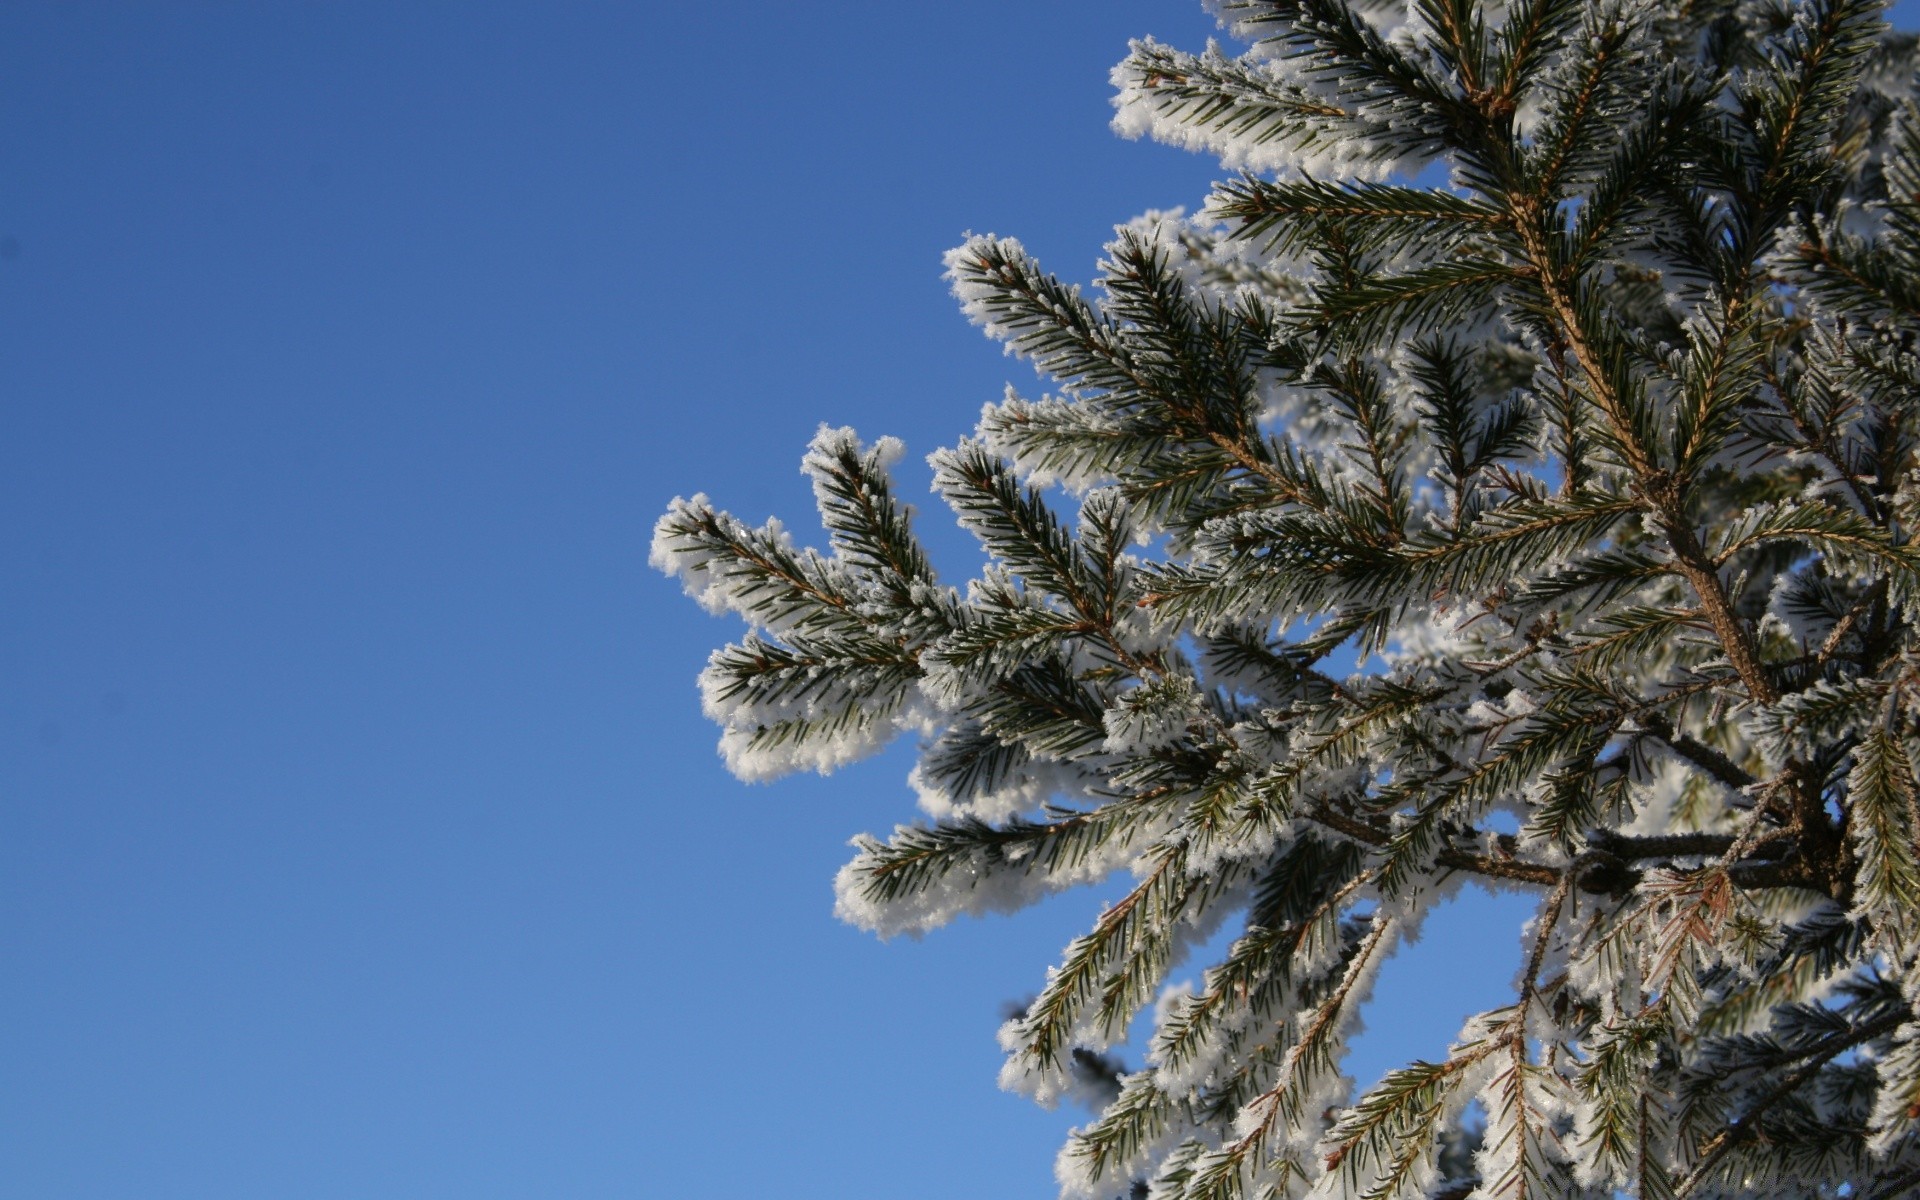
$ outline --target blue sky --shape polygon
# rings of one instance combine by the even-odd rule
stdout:
[[[1184,0],[969,0],[968,4],[51,4],[12,0],[0,16],[0,940],[0,1197],[231,1197],[1044,1196],[1068,1113],[1046,1114],[995,1090],[994,1025],[1101,903],[1091,890],[1023,914],[884,945],[832,921],[830,881],[850,835],[911,817],[906,747],[837,777],[746,788],[723,774],[692,681],[710,648],[735,634],[645,566],[649,528],[670,497],[703,489],[744,517],[811,526],[799,453],[822,420],[907,440],[906,492],[925,494],[924,452],[957,439],[1006,381],[1031,379],[962,321],[939,281],[939,255],[969,229],[1018,235],[1055,270],[1085,278],[1115,221],[1200,199],[1217,171],[1204,160],[1109,134],[1106,71],[1138,34],[1198,47],[1212,26]],[[1465,1011],[1498,1002],[1514,961],[1512,910],[1472,898],[1388,970],[1356,1071],[1442,1050]],[[943,562],[964,573],[972,552],[929,502],[922,523]],[[1446,953],[1486,963],[1486,974],[1433,968]]]

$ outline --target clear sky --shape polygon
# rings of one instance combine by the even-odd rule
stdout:
[[[970,0],[948,4],[8,3],[0,6],[0,1104],[0,1200],[35,1198],[958,1197],[1051,1195],[1050,1159],[1074,1113],[1046,1114],[995,1090],[994,1026],[1101,904],[1098,892],[888,945],[832,921],[830,881],[850,835],[911,817],[905,747],[838,777],[747,788],[723,774],[692,681],[710,648],[735,635],[645,566],[650,525],[672,495],[704,490],[743,516],[812,527],[798,455],[822,420],[908,441],[905,491],[924,495],[922,453],[961,435],[1006,380],[1032,381],[959,317],[939,279],[939,255],[969,229],[1018,235],[1054,269],[1084,279],[1112,225],[1146,209],[1196,203],[1218,171],[1204,160],[1109,134],[1106,71],[1136,34],[1199,47],[1212,26],[1190,0]],[[1464,1012],[1498,1003],[1517,957],[1513,909],[1471,899],[1387,971],[1355,1073],[1442,1051]],[[974,558],[928,497],[923,528],[956,575]],[[1445,954],[1487,967],[1435,969]]]

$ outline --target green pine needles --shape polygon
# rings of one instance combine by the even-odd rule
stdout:
[[[659,522],[653,560],[752,632],[714,655],[701,683],[729,765],[745,779],[838,766],[911,732],[923,819],[858,845],[837,883],[841,915],[884,935],[1019,906],[1069,886],[1130,881],[1003,1032],[1006,1087],[1104,1105],[1062,1151],[1059,1176],[1070,1195],[1180,1198],[1901,1196],[1920,1189],[1920,547],[1920,112],[1910,100],[1916,39],[1889,32],[1875,0],[1216,0],[1244,57],[1139,42],[1115,72],[1119,130],[1209,151],[1235,171],[1194,218],[1156,213],[1117,231],[1095,296],[1051,277],[1010,238],[973,237],[947,258],[965,312],[1052,383],[987,409],[974,437],[933,455],[937,489],[993,560],[963,591],[938,581],[888,480],[897,444],[824,429],[806,455],[830,548],[802,549],[776,524],[752,528],[696,496]],[[1466,879],[1538,897],[1509,1006],[1472,1017],[1442,1061],[1412,1063],[1355,1097],[1340,1071],[1345,1040],[1380,962]],[[1240,935],[1193,987],[1168,988],[1169,968],[1231,919]],[[1159,1006],[1141,1069],[1098,1079],[1138,1012]]]

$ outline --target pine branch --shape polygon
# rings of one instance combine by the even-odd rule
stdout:
[[[1411,56],[1389,43],[1343,0],[1220,0],[1219,13],[1223,22],[1230,23],[1242,34],[1311,60],[1322,72],[1339,74],[1341,96],[1363,113],[1379,113],[1403,137],[1413,133],[1443,144],[1457,144],[1464,111],[1460,103]]]
[[[1859,865],[1854,881],[1859,906],[1886,924],[1906,924],[1920,908],[1920,822],[1915,819],[1920,803],[1913,771],[1902,740],[1883,727],[1869,732],[1854,751],[1855,764],[1848,780],[1849,824]]]
[[[1372,341],[1391,335],[1417,334],[1445,324],[1462,322],[1469,314],[1488,307],[1496,293],[1522,277],[1510,264],[1495,258],[1464,257],[1453,261],[1410,269],[1396,274],[1371,276],[1321,289],[1313,306],[1303,309],[1294,325],[1302,333],[1319,330],[1348,344]]]
[[[1336,223],[1355,252],[1399,253],[1417,245],[1425,253],[1447,249],[1491,231],[1502,220],[1499,211],[1452,193],[1370,183],[1336,184],[1307,179],[1271,183],[1246,174],[1236,180],[1219,184],[1209,202],[1209,212],[1234,223],[1234,237],[1260,243],[1268,252],[1288,254],[1309,248],[1325,237],[1327,224]]]
[[[1389,158],[1394,151],[1433,150],[1430,137],[1410,139],[1390,122],[1342,104],[1258,64],[1228,58],[1212,47],[1203,55],[1187,54],[1149,39],[1131,42],[1129,55],[1114,71],[1116,127],[1130,136],[1148,135],[1185,148],[1214,153],[1229,165],[1277,169],[1300,159],[1328,157],[1362,166]]]

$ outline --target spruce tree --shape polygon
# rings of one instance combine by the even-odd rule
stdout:
[[[905,733],[918,738],[919,819],[857,844],[836,885],[841,916],[884,935],[1020,906],[1068,886],[1109,886],[1116,896],[1003,1031],[1005,1085],[1045,1101],[1094,1095],[1136,1013],[1158,1004],[1157,1028],[1059,1158],[1069,1195],[1181,1197],[1899,1196],[1920,1188],[1920,783],[1920,549],[1920,112],[1910,100],[1916,39],[1891,32],[1871,0],[1215,0],[1243,55],[1138,42],[1114,73],[1118,129],[1217,154],[1231,172],[1196,215],[1154,214],[1117,229],[1093,294],[1060,282],[1007,237],[973,236],[946,258],[964,312],[1052,383],[987,408],[973,436],[932,455],[937,490],[992,560],[963,590],[938,581],[887,474],[900,445],[824,428],[806,453],[828,549],[803,549],[777,524],[749,526],[699,497],[675,502],[657,528],[653,561],[751,631],[713,656],[700,684],[730,768],[747,780],[842,765]],[[1407,1064],[1356,1097],[1341,1072],[1343,1045],[1380,962],[1468,879],[1534,897],[1510,1004],[1470,1018],[1444,1058]],[[1169,966],[1232,921],[1239,935],[1190,989],[1167,988]]]

